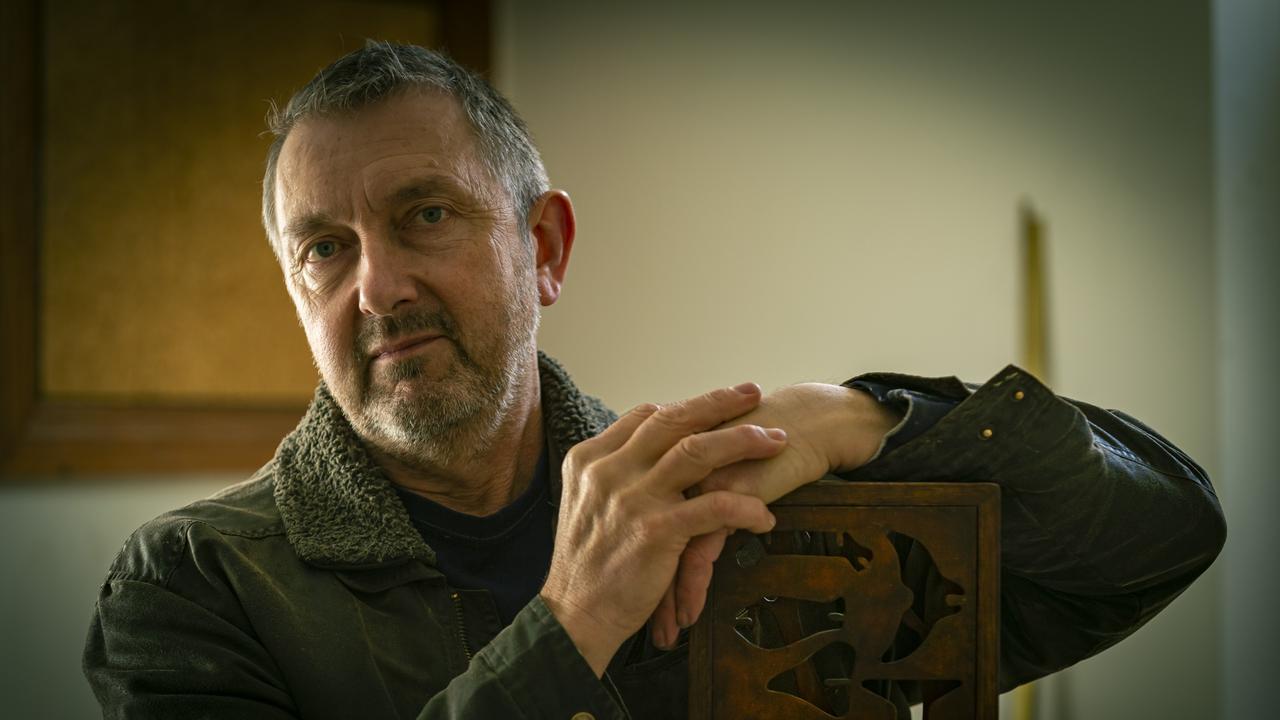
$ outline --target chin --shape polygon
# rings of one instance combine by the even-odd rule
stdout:
[[[446,449],[451,446],[476,447],[485,446],[508,410],[508,389],[499,383],[488,382],[478,374],[457,367],[439,379],[411,372],[370,388],[365,392],[353,422],[360,434],[379,445],[394,445],[398,455],[407,451],[425,451],[433,457],[457,455]]]

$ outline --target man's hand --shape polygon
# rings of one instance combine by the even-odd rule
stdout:
[[[650,404],[637,407],[596,437],[576,445],[565,458],[559,521],[550,571],[540,594],[596,674],[600,676],[621,643],[643,626],[672,585],[681,555],[692,537],[741,527],[759,533],[772,529],[775,520],[759,497],[716,488],[686,499],[685,492],[721,468],[745,461],[761,461],[778,455],[787,445],[785,432],[744,422],[721,426],[742,417],[760,404],[760,390],[754,383],[720,390],[661,408]],[[745,483],[755,481],[750,472],[735,474]]]
[[[786,449],[769,459],[745,461],[718,469],[689,493],[726,490],[753,495],[768,503],[831,472],[849,471],[864,464],[876,453],[885,435],[902,420],[900,414],[886,407],[865,392],[834,385],[809,383],[783,387],[766,397],[755,410],[725,423],[722,428],[751,424],[783,428],[789,437]],[[731,530],[726,529],[693,538],[682,554],[677,577],[649,622],[655,646],[672,647],[679,628],[692,625],[703,610],[715,560],[719,555]]]

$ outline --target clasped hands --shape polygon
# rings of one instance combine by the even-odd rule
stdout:
[[[598,677],[623,641],[649,621],[652,640],[660,647],[673,647],[679,628],[692,625],[703,609],[714,563],[729,533],[741,528],[757,533],[768,532],[776,523],[766,504],[830,472],[852,469],[866,463],[900,417],[864,392],[815,382],[785,387],[763,398],[757,385],[748,383],[663,406],[644,404],[633,409],[599,435],[572,448],[564,461],[559,523],[549,575],[540,594]]]

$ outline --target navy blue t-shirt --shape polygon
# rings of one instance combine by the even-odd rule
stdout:
[[[457,512],[396,486],[413,523],[427,544],[436,552],[437,566],[452,587],[462,590],[489,590],[504,625],[511,623],[517,613],[540,591],[549,570],[553,546],[552,528],[557,510],[550,502],[547,452],[544,446],[532,481],[522,494],[510,504],[491,515],[480,517]]]

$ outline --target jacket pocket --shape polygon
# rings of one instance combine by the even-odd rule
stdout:
[[[631,717],[636,719],[685,717],[688,712],[688,643],[684,642],[673,650],[656,657],[625,666],[609,674]]]

